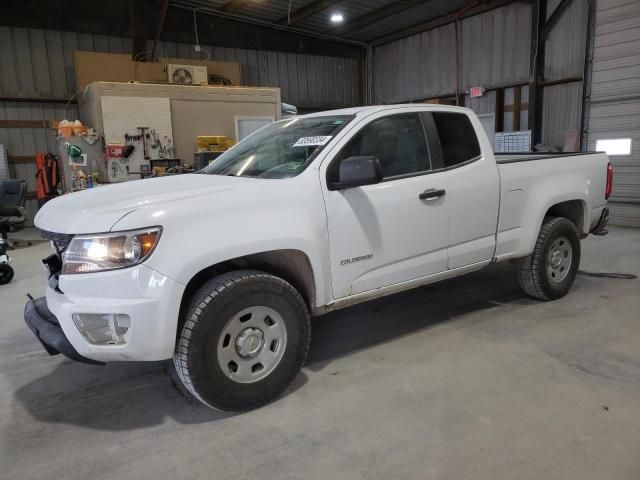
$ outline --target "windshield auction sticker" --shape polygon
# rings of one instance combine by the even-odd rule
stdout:
[[[331,140],[332,136],[313,136],[309,137],[302,137],[295,142],[292,146],[295,147],[320,146],[327,144]]]

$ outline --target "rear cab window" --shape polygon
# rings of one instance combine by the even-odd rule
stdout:
[[[432,123],[438,137],[442,152],[442,160],[444,168],[451,168],[477,158],[481,155],[481,151],[476,132],[468,116],[464,113],[448,112],[429,112],[422,115],[426,123]],[[427,117],[432,117],[430,122]]]

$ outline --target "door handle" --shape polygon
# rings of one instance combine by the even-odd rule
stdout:
[[[447,192],[443,189],[427,189],[419,195],[419,199],[428,201],[435,200],[440,197],[444,196]]]

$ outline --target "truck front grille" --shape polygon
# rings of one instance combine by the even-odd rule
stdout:
[[[66,249],[73,238],[73,234],[65,234],[52,232],[41,230],[40,231],[42,238],[51,241],[58,255],[61,256]]]

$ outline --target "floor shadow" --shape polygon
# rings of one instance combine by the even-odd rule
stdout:
[[[68,361],[54,360],[59,363],[51,372],[17,389],[14,396],[27,412],[41,422],[69,424],[99,430],[132,430],[160,424],[168,417],[182,424],[191,424],[221,420],[232,416],[205,407],[184,390],[180,382],[166,362],[114,363],[103,366],[94,366]],[[519,289],[513,272],[508,266],[497,265],[479,272],[352,307],[317,318],[312,321],[312,344],[306,368],[316,371],[325,367],[331,360],[454,318],[463,314],[509,303],[528,304],[532,302]],[[285,395],[294,392],[308,382],[304,370],[298,376]],[[47,362],[44,352],[38,361]]]
[[[196,424],[221,420],[232,417],[237,414],[217,411],[203,405],[186,391],[168,362],[117,362],[102,366],[95,366],[64,360],[49,373],[17,389],[13,397],[26,409],[29,414],[41,422],[67,424],[98,430],[119,431],[140,429],[162,424],[168,418],[181,424]],[[303,386],[307,381],[307,376],[302,371],[284,395],[290,394]]]
[[[581,275],[596,278],[622,279],[626,280],[637,279],[639,276],[632,274],[618,273],[596,272],[590,272],[579,270],[577,275]]]
[[[509,303],[529,304],[534,302],[520,290],[513,270],[509,265],[500,264],[478,272],[351,307],[316,318],[312,323],[312,343],[307,367],[313,370],[320,370],[333,359],[373,345],[391,340],[471,312],[490,308]]]

